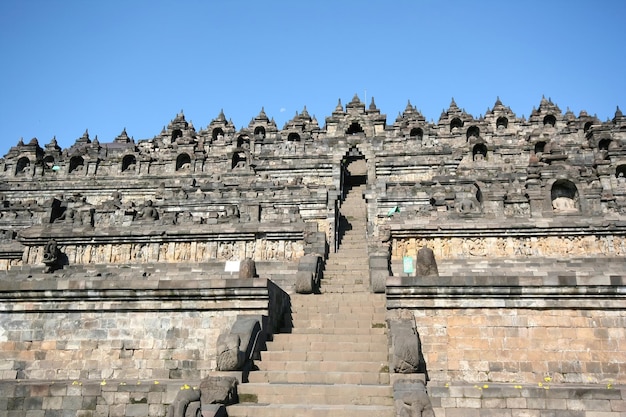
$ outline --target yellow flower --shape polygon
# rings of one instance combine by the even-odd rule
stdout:
[[[550,376],[546,376],[545,378],[544,376],[544,381],[547,382],[551,382],[552,378]]]
[[[106,385],[106,381],[105,380],[101,380],[103,381],[99,384],[103,386]]]
[[[484,384],[483,387],[485,389],[487,389],[489,387],[488,384]]]

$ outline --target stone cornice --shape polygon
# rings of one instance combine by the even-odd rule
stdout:
[[[517,281],[516,277],[466,277],[442,279],[435,277],[388,277],[387,282],[387,308],[392,309],[401,308],[436,309],[465,308],[514,308],[537,309],[624,309],[626,305],[626,276],[606,278],[615,285],[578,285],[575,278],[560,285],[524,285],[520,282],[514,285],[511,281]]]

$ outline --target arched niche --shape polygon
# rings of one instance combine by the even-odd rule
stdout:
[[[554,127],[556,123],[556,118],[554,115],[548,114],[550,115],[546,115],[543,120],[543,125],[545,126]]]
[[[245,152],[234,152],[232,159],[231,165],[231,169],[243,169],[247,167],[247,158]]]
[[[16,164],[15,175],[19,174],[26,173],[30,167],[30,159],[27,157],[22,157],[20,158],[19,158]]]
[[[454,131],[455,129],[459,129],[463,127],[464,123],[463,122],[460,118],[455,118],[450,121],[450,132]]]
[[[73,172],[82,170],[84,167],[84,159],[80,156],[75,156],[70,159],[70,161],[69,172],[72,173]]]
[[[183,136],[183,134],[182,130],[178,129],[176,129],[172,131],[171,138],[171,142],[174,142],[179,138]]]
[[[288,134],[287,140],[291,142],[299,142],[301,139],[300,135],[298,133],[294,132]]]
[[[186,153],[182,153],[177,156],[176,165],[176,171],[180,171],[189,170],[191,169],[191,160],[190,156]]]
[[[223,138],[224,134],[224,132],[222,128],[218,127],[212,130],[211,136],[213,141],[221,140]]]
[[[352,146],[347,152],[342,159],[342,183],[349,188],[367,183],[367,163],[365,155],[356,146]]]
[[[249,148],[250,144],[250,139],[248,135],[239,135],[237,139],[237,147],[244,148]]]
[[[264,127],[262,126],[257,126],[254,130],[254,136],[261,139],[264,139],[266,135],[266,131]]]
[[[133,155],[125,155],[122,161],[122,172],[130,171],[134,171],[136,167],[136,157]]]
[[[615,177],[621,180],[622,181],[626,181],[626,164],[621,164],[616,167],[615,176]]]
[[[479,138],[480,136],[480,129],[477,127],[479,126],[471,125],[467,130],[466,135],[466,139],[469,141],[471,137],[475,138]]]
[[[552,184],[551,191],[551,201],[552,207],[555,212],[565,213],[572,212],[579,212],[579,197],[576,185],[571,181],[564,179],[559,179]]]
[[[583,129],[584,132],[587,133],[593,124],[593,122],[589,121],[585,123]]]
[[[481,143],[474,145],[472,149],[472,160],[475,161],[482,161],[487,159],[487,148],[485,144]]]
[[[355,121],[356,122],[352,122],[346,131],[346,134],[349,135],[353,135],[359,133],[364,133],[364,131],[360,124],[359,123]]]
[[[418,127],[415,127],[410,130],[410,134],[409,135],[411,139],[420,140],[424,139],[423,138],[423,135],[424,133],[422,129]]]
[[[498,118],[496,122],[496,126],[497,130],[503,130],[507,128],[508,128],[508,118],[502,116]]]
[[[537,155],[539,155],[543,153],[545,149],[546,146],[546,142],[544,141],[540,141],[536,143],[534,147],[534,153]]]
[[[55,165],[55,160],[54,156],[50,155],[46,155],[43,159],[44,166],[48,169],[52,169]]]
[[[609,150],[611,146],[612,140],[608,138],[603,138],[605,139],[601,139],[598,144],[598,149],[601,151],[607,151]]]

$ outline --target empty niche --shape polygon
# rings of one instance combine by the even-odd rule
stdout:
[[[543,120],[543,125],[546,126],[554,127],[556,123],[556,119],[555,116],[550,114],[551,115],[546,115]]]
[[[182,130],[178,129],[176,129],[172,131],[171,138],[171,142],[175,142],[176,140],[177,139],[183,136],[183,134]]]
[[[415,127],[410,130],[410,134],[409,135],[411,139],[420,140],[424,139],[423,138],[423,131],[422,129],[418,127]]]
[[[346,134],[350,135],[354,135],[358,133],[364,133],[364,131],[360,124],[357,122],[352,122],[351,124],[346,131]]]
[[[543,154],[546,146],[546,142],[542,141],[538,142],[537,142],[534,147],[534,152],[536,155],[540,155]]]
[[[293,132],[288,135],[287,140],[291,142],[296,142],[300,141],[300,135],[297,133]]]
[[[598,144],[598,147],[600,151],[607,151],[610,149],[612,142],[612,140],[607,138],[603,139],[601,139]]]

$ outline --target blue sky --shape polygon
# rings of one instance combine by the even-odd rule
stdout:
[[[617,104],[626,111],[626,23],[626,1],[471,1],[467,0],[333,1],[175,1],[1,0],[0,11],[0,156],[21,139],[37,137],[43,146],[55,135],[61,147],[68,147],[87,130],[102,143],[111,141],[124,129],[137,140],[154,137],[181,109],[198,130],[206,126],[223,110],[239,130],[264,107],[269,117],[274,117],[279,128],[306,105],[309,113],[316,116],[322,126],[340,98],[345,105],[356,94],[369,101],[372,96],[391,124],[409,100],[429,119],[437,120],[453,96],[458,105],[478,118],[498,97],[519,116],[529,114],[545,94],[564,110],[568,107],[577,114],[583,109],[604,119],[613,117]]]

